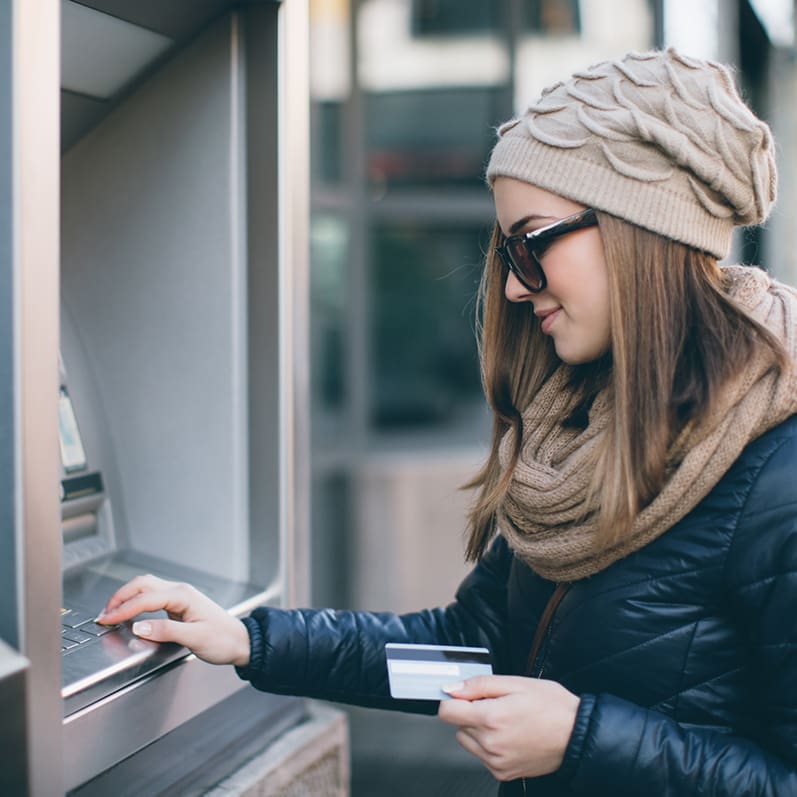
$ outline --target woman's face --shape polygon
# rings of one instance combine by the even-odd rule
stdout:
[[[532,293],[509,271],[504,293],[509,301],[531,303],[535,315],[540,319],[542,331],[552,337],[557,354],[564,362],[575,365],[593,361],[608,351],[610,344],[610,308],[608,275],[600,232],[597,225],[567,234],[555,240],[542,256],[542,265],[548,283],[540,293]],[[583,210],[584,206],[522,181],[500,176],[494,183],[494,196],[498,223],[505,236],[535,230]]]

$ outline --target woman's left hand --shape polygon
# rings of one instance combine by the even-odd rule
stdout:
[[[498,781],[506,781],[524,777],[535,777],[552,773],[560,767],[574,726],[580,699],[554,681],[514,676],[479,676],[447,688],[445,692],[458,699],[441,701],[438,716],[444,721],[457,726],[456,739],[463,748],[480,759]]]

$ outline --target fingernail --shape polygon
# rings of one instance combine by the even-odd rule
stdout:
[[[450,694],[456,692],[460,692],[464,687],[464,682],[460,681],[442,686],[441,688],[445,693]]]
[[[152,628],[151,623],[144,621],[133,623],[132,628],[133,633],[139,636],[149,636],[152,632]]]
[[[102,620],[105,616],[105,612],[103,609],[97,616],[94,620],[94,622],[101,622]]]

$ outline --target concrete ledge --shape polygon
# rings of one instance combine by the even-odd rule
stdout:
[[[350,765],[348,719],[345,713],[322,704],[309,702],[307,719],[281,736],[261,753],[209,791],[205,792],[205,797],[347,797],[350,793]]]

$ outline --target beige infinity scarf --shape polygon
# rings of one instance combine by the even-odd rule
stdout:
[[[594,546],[597,507],[585,504],[594,465],[596,446],[609,423],[610,409],[605,395],[599,395],[591,408],[587,429],[563,428],[557,421],[576,399],[568,385],[567,367],[560,367],[542,387],[523,416],[523,442],[519,461],[499,518],[501,532],[518,557],[544,577],[556,581],[574,581],[593,574],[657,538],[690,512],[713,488],[750,442],[797,411],[797,377],[794,370],[780,378],[764,363],[754,364],[724,391],[722,405],[701,428],[687,427],[668,452],[668,478],[662,490],[639,514],[630,531],[611,549],[599,550]],[[723,270],[732,278],[731,296],[783,342],[793,360],[797,360],[797,291],[773,280],[760,269],[732,265]],[[512,450],[513,432],[506,434],[500,449],[501,464],[506,468]]]

